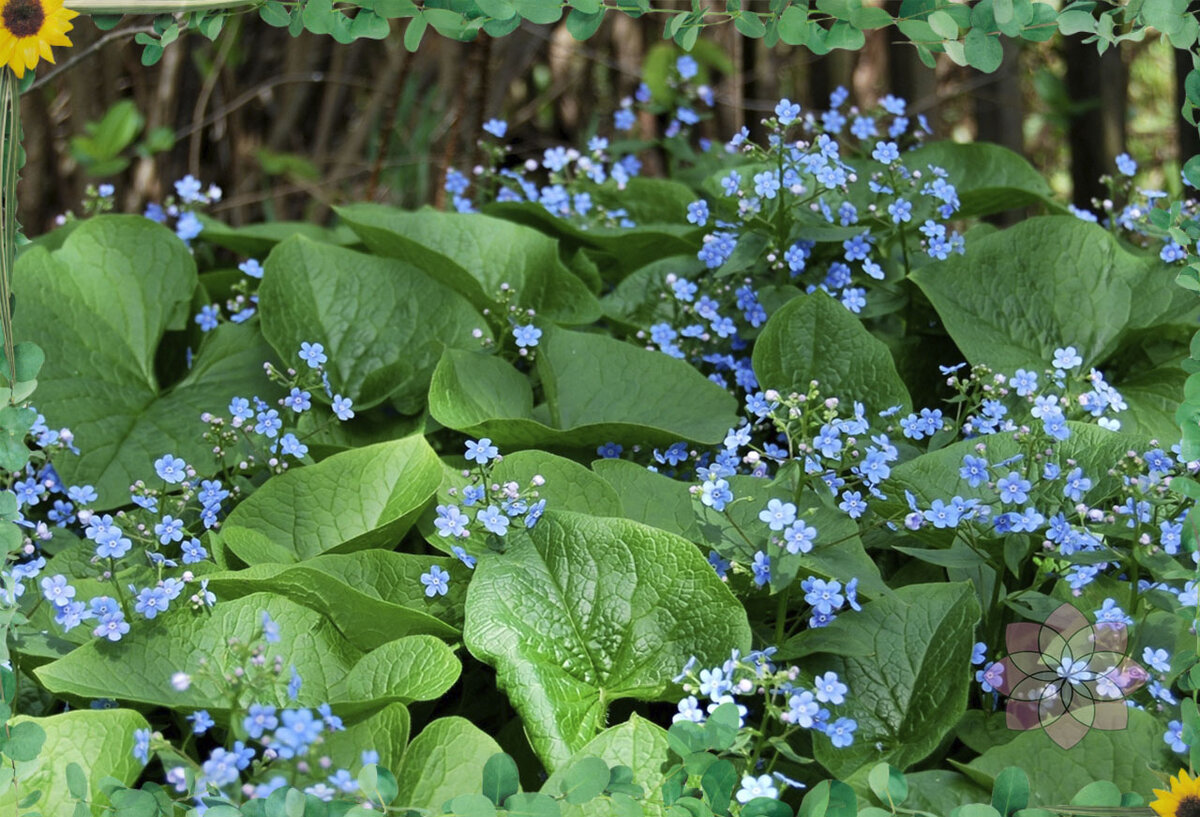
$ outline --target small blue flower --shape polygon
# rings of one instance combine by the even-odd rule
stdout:
[[[470,440],[466,441],[465,445],[466,451],[465,457],[468,461],[475,462],[481,465],[487,464],[489,461],[498,457],[499,451],[498,447],[493,445],[490,438],[482,438],[478,441]]]
[[[894,142],[881,141],[876,143],[872,156],[876,161],[885,164],[889,164],[899,159],[899,150],[897,144]]]
[[[476,521],[483,525],[485,529],[497,535],[504,536],[510,523],[509,518],[503,514],[498,506],[492,505],[487,508],[478,512],[476,516]]]
[[[256,416],[257,423],[254,428],[255,433],[263,435],[269,438],[273,438],[277,436],[282,426],[282,421],[279,417],[278,411],[274,409],[270,409],[266,411],[260,411]]]
[[[341,421],[347,421],[355,416],[355,413],[352,409],[352,402],[350,398],[343,397],[339,394],[335,394],[332,399],[331,403],[331,407],[336,417]]]
[[[185,480],[187,467],[183,459],[167,454],[155,461],[154,466],[157,475],[168,484],[177,484]]]
[[[470,569],[475,567],[477,560],[472,556],[462,547],[458,545],[454,545],[451,549],[454,556],[460,560],[464,565]]]
[[[976,642],[973,647],[971,660],[971,664],[976,665],[983,664],[986,660],[987,650],[987,646],[985,642]]]
[[[799,116],[801,112],[801,106],[797,103],[792,103],[788,98],[783,98],[776,106],[774,111],[778,120],[780,125],[785,126],[791,125]]]
[[[425,586],[425,593],[427,597],[433,597],[436,595],[446,595],[448,589],[449,573],[436,565],[433,565],[427,573],[421,575],[420,580]]]
[[[250,705],[243,721],[243,725],[249,737],[257,740],[262,737],[264,733],[275,730],[279,724],[275,707],[268,704],[255,704]]]
[[[288,396],[283,399],[284,405],[296,413],[301,413],[311,408],[311,393],[293,386]]]
[[[251,278],[260,279],[263,277],[263,268],[259,262],[252,258],[238,265],[238,269]]]
[[[299,357],[308,364],[310,368],[316,368],[328,361],[328,357],[324,353],[324,348],[322,344],[316,343],[302,342]]]
[[[996,486],[1000,496],[1000,501],[1005,504],[1018,504],[1025,503],[1029,497],[1027,493],[1031,488],[1031,481],[1024,479],[1018,472],[1014,471],[997,481]]]
[[[190,211],[182,214],[176,223],[175,231],[178,237],[186,243],[198,236],[203,230],[203,226],[196,215]]]
[[[183,538],[183,520],[177,519],[170,515],[166,515],[155,525],[154,530],[155,535],[158,536],[160,544],[167,544],[171,542],[180,542]]]
[[[187,720],[191,721],[193,725],[193,732],[197,735],[202,735],[215,724],[208,711],[203,709],[187,716]]]
[[[484,123],[482,127],[483,130],[498,139],[503,139],[507,132],[507,123],[503,120],[493,118]]]
[[[203,333],[216,329],[219,323],[220,309],[218,305],[214,304],[210,304],[202,307],[193,319]]]
[[[1083,363],[1083,359],[1078,353],[1075,347],[1071,346],[1054,350],[1053,364],[1056,369],[1070,369],[1079,366]]]
[[[602,458],[609,459],[619,458],[623,451],[623,446],[614,442],[609,442],[602,445],[597,448],[597,455]]]
[[[144,764],[149,762],[149,751],[151,735],[150,729],[136,729],[134,732],[134,737],[133,756]]]
[[[843,748],[850,746],[853,742],[853,734],[857,728],[857,724],[855,720],[846,717],[842,717],[826,727],[825,732],[830,739],[834,747]]]
[[[517,326],[513,328],[513,333],[517,346],[523,348],[537,346],[543,331],[535,326],[531,324],[523,326]]]
[[[770,557],[765,553],[760,551],[755,554],[753,562],[751,566],[753,572],[755,584],[760,587],[770,582],[771,574]]]
[[[525,528],[532,529],[543,515],[547,500],[543,498],[534,503],[525,514]]]

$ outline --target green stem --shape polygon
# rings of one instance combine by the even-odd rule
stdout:
[[[20,114],[18,80],[11,70],[2,70],[0,74],[0,141],[0,152],[3,156],[0,180],[0,329],[3,333],[3,348],[6,359],[10,386],[16,386],[15,345],[13,334],[11,281],[15,259],[17,226],[16,213],[16,191],[19,165],[18,160],[20,149]]]

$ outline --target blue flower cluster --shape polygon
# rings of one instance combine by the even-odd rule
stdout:
[[[168,197],[164,204],[150,203],[146,208],[143,214],[146,218],[165,225],[173,219],[176,235],[187,244],[201,234],[203,225],[197,215],[199,209],[220,201],[222,194],[221,188],[211,184],[206,190],[201,182],[189,174],[174,183],[175,195]]]
[[[845,705],[851,692],[835,672],[826,672],[801,683],[802,673],[799,667],[778,667],[770,660],[778,648],[770,647],[743,656],[736,650],[720,665],[697,669],[697,661],[694,656],[673,681],[682,685],[685,696],[679,702],[672,722],[688,721],[702,724],[720,706],[731,703],[737,707],[741,732],[730,752],[746,758],[767,758],[792,734],[805,730],[824,735],[836,749],[852,745],[858,725],[852,717],[836,717],[830,708]],[[747,802],[755,796],[778,797],[778,785],[799,788],[804,785],[779,772],[758,776],[747,766],[738,802]],[[782,726],[782,733],[772,746],[765,745],[772,721]],[[749,703],[761,712],[761,722],[756,725],[748,723],[752,710]]]
[[[460,542],[470,539],[472,532],[495,543],[504,539],[514,520],[521,519],[525,529],[532,529],[544,514],[547,500],[538,497],[538,489],[546,483],[543,476],[535,474],[525,488],[513,480],[502,484],[492,481],[492,468],[502,457],[497,446],[488,437],[465,442],[465,459],[474,466],[462,471],[462,478],[471,480],[466,486],[449,488],[448,495],[459,501],[437,504],[434,525],[439,538],[454,538]],[[426,596],[447,593],[449,574],[437,565],[420,578],[426,586]],[[450,551],[469,568],[474,568],[477,559],[461,544],[454,544]],[[474,518],[463,508],[474,508]]]
[[[182,693],[200,678],[220,687],[229,687],[234,700],[256,700],[243,709],[235,708],[226,727],[231,739],[209,751],[206,758],[194,767],[167,762],[180,756],[170,744],[147,729],[136,730],[133,757],[147,764],[152,751],[164,750],[165,781],[176,793],[192,798],[198,814],[207,810],[203,798],[210,796],[232,797],[243,796],[248,800],[266,798],[277,789],[290,785],[302,786],[305,793],[327,802],[342,796],[359,795],[358,781],[348,768],[332,769],[331,758],[321,756],[314,764],[309,761],[329,734],[346,728],[327,702],[315,708],[283,707],[257,701],[274,698],[270,691],[286,676],[281,656],[268,657],[269,645],[281,641],[278,624],[264,610],[257,637],[248,644],[234,639],[227,645],[229,653],[216,668],[203,659],[196,676],[180,671],[171,676],[171,686]],[[192,735],[204,735],[220,727],[205,709],[188,715]],[[289,701],[297,701],[303,683],[294,666],[287,673],[286,693]],[[378,753],[368,749],[361,752],[362,766],[378,763]],[[311,782],[306,786],[300,781],[306,778]]]
[[[234,480],[205,477],[180,457],[168,452],[153,462],[155,479],[135,481],[128,499],[132,507],[105,514],[94,509],[100,498],[93,485],[64,486],[48,459],[54,451],[77,451],[70,430],[49,430],[40,414],[30,432],[38,448],[34,458],[45,464],[28,467],[25,476],[11,483],[18,504],[17,523],[34,530],[15,562],[1,573],[8,605],[17,604],[30,580],[36,580],[56,624],[66,633],[87,622],[95,637],[117,642],[129,632],[135,617],[151,620],[170,609],[197,579],[194,566],[210,559],[201,537],[215,528],[241,494]],[[270,473],[280,473],[309,454],[295,424],[313,406],[307,380],[322,384],[336,419],[344,421],[354,417],[351,401],[332,391],[323,364],[328,360],[320,343],[303,343],[299,354],[309,371],[303,378],[293,369],[285,375],[266,364],[267,374],[290,389],[274,408],[260,398],[235,397],[228,406],[229,418],[207,412],[201,415],[216,461],[204,472],[231,471],[249,477],[265,468]],[[89,544],[96,579],[111,584],[111,593],[83,598],[64,572],[42,573],[59,565],[40,552],[39,543],[53,538],[51,526],[67,529]],[[217,600],[202,577],[186,599],[196,610],[212,607]],[[150,583],[126,584],[121,578],[130,568],[147,564],[155,571]],[[178,576],[166,572],[183,566]],[[43,520],[26,518],[44,514]]]

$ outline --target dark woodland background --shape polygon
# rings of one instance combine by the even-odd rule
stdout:
[[[106,182],[117,186],[117,209],[136,212],[170,192],[172,182],[188,173],[223,188],[224,198],[211,213],[235,225],[266,218],[326,220],[337,202],[366,199],[403,205],[444,204],[440,183],[446,167],[473,165],[480,124],[491,116],[505,118],[518,156],[539,156],[548,145],[580,142],[591,132],[611,132],[611,111],[640,82],[640,67],[650,50],[674,47],[662,39],[661,18],[612,15],[590,41],[576,43],[562,26],[525,26],[504,38],[457,44],[429,33],[415,55],[404,51],[398,26],[392,39],[342,45],[307,33],[295,39],[246,13],[232,18],[214,43],[194,33],[169,47],[159,64],[145,69],[133,37],[149,20],[127,18],[114,30],[100,33],[86,16],[76,19],[72,49],[57,49],[58,66],[41,65],[35,86],[22,98],[27,160],[20,189],[21,221],[32,236],[52,227],[57,214],[78,209],[86,185]],[[1200,139],[1178,114],[1181,79],[1191,67],[1190,57],[1151,37],[1098,56],[1095,47],[1057,38],[1042,44],[1007,41],[1002,69],[988,76],[943,60],[931,70],[888,29],[869,32],[865,49],[820,56],[781,45],[771,49],[722,25],[703,36],[728,57],[730,70],[717,75],[715,116],[703,123],[703,135],[724,140],[745,123],[753,128],[782,95],[820,110],[838,84],[851,90],[851,101],[866,106],[888,92],[908,99],[910,114],[924,113],[938,138],[994,141],[1026,155],[1064,198],[1083,206],[1106,192],[1097,179],[1124,149],[1145,166],[1162,166],[1147,181],[1177,193],[1179,157],[1200,153]],[[109,123],[131,143],[116,156],[100,156],[80,138],[111,112]],[[667,123],[645,113],[637,125],[641,136],[652,136]],[[640,157],[651,175],[661,170],[661,160],[651,152]],[[137,149],[153,131],[157,150]]]

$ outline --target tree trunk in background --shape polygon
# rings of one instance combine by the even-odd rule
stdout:
[[[977,140],[997,143],[1024,156],[1024,142],[1023,125],[1025,112],[1021,84],[1020,54],[1021,42],[1003,37],[1004,57],[1001,67],[990,76],[976,73],[984,84],[977,88],[973,96]],[[1021,210],[997,214],[988,220],[998,226],[1004,227],[1013,225],[1025,215]]]
[[[1068,95],[1076,102],[1095,102],[1086,110],[1072,118],[1068,131],[1073,197],[1076,206],[1092,209],[1092,199],[1104,199],[1108,192],[1099,182],[1100,174],[1112,172],[1115,157],[1124,149],[1127,87],[1128,77],[1119,49],[1110,49],[1102,56],[1098,55],[1095,45],[1083,45],[1077,36],[1063,40],[1062,49],[1067,67],[1066,80]]]
[[[931,126],[939,137],[944,136],[936,110],[938,100],[936,76],[934,70],[923,64],[918,56],[915,48],[893,39],[888,46],[887,54],[889,89],[891,93],[908,101],[908,111],[914,115],[921,113],[925,114]]]

